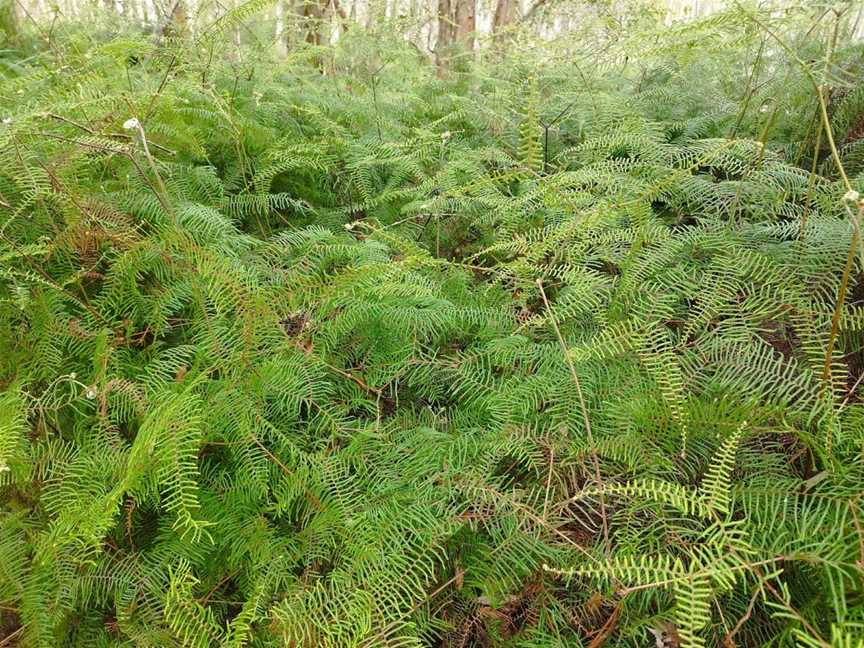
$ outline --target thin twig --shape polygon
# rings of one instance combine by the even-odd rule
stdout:
[[[745,613],[738,621],[732,630],[728,632],[724,640],[724,645],[735,645],[732,641],[733,637],[737,634],[746,622],[752,615],[757,600],[759,595],[762,591],[760,587],[755,588],[755,589]]]
[[[0,641],[0,647],[10,646],[18,644],[16,643],[12,643],[17,636],[23,632],[25,626],[21,626],[16,630],[8,635]]]
[[[611,614],[589,644],[587,648],[600,648],[607,640],[611,635],[617,624],[620,614],[622,606],[622,602],[620,600],[615,606]]]
[[[549,466],[545,492],[542,518],[546,521],[547,517],[548,503],[549,499],[551,483],[554,465],[554,445],[550,444],[549,449],[550,453]]]

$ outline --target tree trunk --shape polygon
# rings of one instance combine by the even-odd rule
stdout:
[[[507,28],[514,22],[518,8],[518,0],[498,0],[496,4],[492,25],[492,32],[495,43],[500,42]]]
[[[5,45],[16,46],[20,43],[21,37],[21,29],[16,0],[0,0],[0,44]]]
[[[239,23],[232,27],[232,39],[234,47],[229,53],[229,58],[233,60],[242,61],[242,56],[243,52],[242,47],[242,42]],[[238,0],[231,0],[230,6],[232,11],[238,9]]]
[[[333,9],[339,18],[340,30],[338,34],[339,38],[347,32],[349,27],[349,18],[339,0],[330,0]]]
[[[183,0],[176,0],[171,10],[163,24],[158,30],[158,35],[157,42],[161,42],[165,38],[169,38],[182,39],[186,37],[188,26],[187,12]]]
[[[287,54],[287,47],[285,17],[285,7],[282,1],[278,0],[274,9],[275,17],[274,21],[275,25],[275,45],[277,53],[283,59]]]
[[[435,49],[436,62],[439,72],[446,68],[447,59],[453,38],[453,26],[450,17],[450,8],[451,4],[450,0],[438,0],[438,34]]]
[[[302,15],[304,19],[304,29],[306,33],[305,42],[315,45],[321,45],[321,34],[323,17],[325,7],[317,0],[303,0]]]
[[[476,25],[476,0],[456,0],[454,20],[456,24],[455,31],[455,41],[467,50],[473,50],[475,37]]]
[[[440,75],[445,71],[454,49],[460,47],[470,51],[474,49],[474,39],[476,27],[476,0],[438,0],[438,35],[435,50],[436,61]]]

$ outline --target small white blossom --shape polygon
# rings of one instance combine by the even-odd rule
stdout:
[[[7,125],[11,124],[13,121],[14,120],[10,117],[6,117],[2,119],[2,124]]]
[[[77,373],[75,372],[71,372],[69,375],[70,379],[72,380],[76,380],[77,378]]]
[[[140,123],[138,119],[133,117],[129,119],[124,122],[123,127],[126,130],[132,130],[140,128]]]
[[[355,224],[354,222],[344,223],[344,228],[349,231],[353,230]]]
[[[88,387],[85,393],[86,398],[91,400],[95,398],[97,394],[96,390],[92,387]]]
[[[859,200],[860,196],[858,192],[850,189],[843,197],[844,200],[850,202],[856,202]]]
[[[445,142],[451,138],[451,133],[450,131],[446,131],[442,133],[441,132],[440,138]]]

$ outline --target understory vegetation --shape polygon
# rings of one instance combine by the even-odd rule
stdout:
[[[817,3],[781,12],[745,5],[669,27],[646,18],[543,40],[518,34],[437,66],[391,30],[350,29],[332,46],[299,42],[282,58],[268,44],[229,37],[257,7],[244,4],[197,34],[159,35],[69,21],[23,26],[15,44],[0,53],[0,645],[29,647],[414,647],[787,646],[859,648],[864,644],[864,249],[859,235],[864,179],[864,44],[846,35],[849,12]]]

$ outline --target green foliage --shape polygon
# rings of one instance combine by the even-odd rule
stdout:
[[[242,3],[209,31],[163,43],[132,32],[108,41],[61,20],[48,50],[0,69],[0,502],[0,629],[27,648],[153,646],[647,646],[827,646],[860,647],[864,629],[862,574],[864,270],[855,234],[860,207],[843,200],[850,187],[861,192],[861,44],[839,40],[826,56],[837,12],[730,10],[701,21],[651,29],[648,12],[596,48],[588,33],[522,50],[518,38],[497,57],[444,80],[408,46],[352,30],[333,47],[293,48],[285,61],[253,46],[227,57],[222,37],[265,3]],[[812,82],[828,86],[826,110],[848,186],[824,137],[817,137],[818,104]]]

